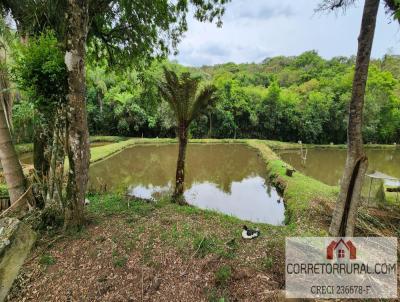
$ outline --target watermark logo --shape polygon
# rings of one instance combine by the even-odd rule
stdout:
[[[341,238],[315,237],[292,237],[286,239],[286,298],[356,298],[360,299],[389,298],[397,298],[397,237],[363,237]]]
[[[328,260],[332,260],[334,259],[334,255],[336,255],[336,259],[340,260],[349,259],[356,259],[356,248],[352,241],[350,240],[349,239],[346,243],[341,237],[341,239],[337,241],[333,240],[332,241],[327,247],[327,258]]]

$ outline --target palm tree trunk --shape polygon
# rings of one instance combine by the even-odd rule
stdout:
[[[10,90],[10,85],[7,70],[5,65],[5,61],[2,60],[2,66],[0,69],[0,158],[3,169],[3,174],[7,184],[11,205],[12,206],[17,206],[12,210],[21,210],[20,206],[25,200],[27,203],[29,208],[35,205],[35,199],[31,192],[26,192],[26,180],[13,143],[11,133],[11,118],[12,96]]]
[[[16,201],[22,196],[25,191],[26,186],[25,178],[14,146],[12,140],[10,132],[8,127],[4,110],[1,101],[0,103],[0,155],[1,163],[3,168],[3,172],[7,185],[9,193],[11,204],[12,204]]]
[[[68,84],[69,88],[68,103],[68,147],[69,171],[66,195],[67,203],[65,211],[65,228],[78,228],[83,224],[84,218],[84,201],[88,177],[89,159],[90,161],[89,140],[85,99],[85,92],[86,88],[85,79],[85,46],[87,38],[88,26],[88,0],[69,0],[67,11],[67,33],[66,37],[67,41],[65,58],[65,62],[68,70]]]
[[[179,146],[179,150],[177,163],[176,178],[176,183],[173,198],[174,201],[180,204],[185,204],[184,195],[183,197],[184,190],[185,168],[185,163],[186,153],[188,138],[188,129],[184,123],[179,125],[178,132]]]
[[[358,50],[349,112],[348,137],[348,143],[347,158],[344,173],[342,177],[340,192],[333,216],[330,228],[331,235],[336,236],[353,236],[363,181],[368,165],[368,160],[363,148],[362,129],[362,119],[365,91],[368,74],[368,70],[376,23],[376,19],[379,6],[379,0],[366,0],[364,8],[360,33],[358,40]]]

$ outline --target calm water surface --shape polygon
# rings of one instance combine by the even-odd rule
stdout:
[[[301,153],[299,150],[287,150],[278,152],[280,157],[291,165],[296,169],[309,176],[319,180],[329,185],[338,185],[343,173],[347,153],[347,150],[341,149],[309,149],[305,163],[302,162]],[[390,150],[386,149],[367,149],[366,151],[369,161],[369,172],[378,171],[400,179],[400,149],[394,149]]]
[[[247,220],[255,222],[263,222],[278,225],[282,224],[284,219],[284,206],[282,200],[273,187],[269,186],[265,178],[267,174],[264,163],[255,151],[243,145],[213,144],[189,144],[187,153],[186,166],[185,198],[191,204],[204,209],[211,209]],[[178,148],[176,144],[167,145],[145,145],[132,147],[90,167],[90,186],[95,189],[107,184],[107,189],[128,189],[129,194],[144,198],[150,198],[163,193],[171,192],[174,184]]]
[[[27,153],[23,153],[19,155],[19,160],[20,160],[22,164],[33,164],[33,153],[31,152],[25,152]]]
[[[19,154],[18,157],[21,163],[24,164],[29,164],[29,165],[33,164],[33,153],[31,152],[24,152],[26,153]],[[2,170],[3,169],[0,161],[0,170]]]

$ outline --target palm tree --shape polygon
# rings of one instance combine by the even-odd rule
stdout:
[[[216,89],[213,85],[206,85],[200,88],[201,78],[192,76],[189,72],[182,73],[179,77],[175,72],[164,67],[165,82],[159,83],[159,91],[163,98],[168,102],[176,117],[176,121],[177,133],[179,141],[179,149],[176,174],[176,183],[172,201],[182,204],[186,203],[183,196],[184,188],[184,176],[186,148],[188,141],[188,130],[191,122],[208,106],[213,103]]]
[[[0,100],[1,98],[0,107],[0,157],[4,172],[5,177],[9,192],[11,203],[12,204],[20,198],[25,191],[25,178],[12,140],[8,122],[6,110],[3,107],[10,95],[8,91],[9,87],[8,75],[3,64],[0,68]]]
[[[7,185],[11,203],[12,206],[18,201],[22,203],[27,200],[29,204],[33,204],[32,195],[25,194],[27,183],[13,142],[10,130],[11,126],[11,116],[12,96],[8,72],[6,64],[7,52],[9,46],[13,39],[9,29],[3,18],[0,18],[0,160],[3,168],[3,172]]]

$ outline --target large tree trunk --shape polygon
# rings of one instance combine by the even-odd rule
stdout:
[[[67,33],[66,37],[67,41],[65,58],[65,62],[68,70],[68,83],[69,87],[68,102],[68,147],[69,171],[66,195],[67,203],[65,211],[65,228],[78,228],[83,224],[84,216],[84,201],[88,177],[89,159],[90,161],[89,140],[85,99],[85,91],[86,87],[85,78],[85,46],[87,37],[88,25],[88,0],[68,0],[67,17]]]
[[[179,150],[177,164],[176,177],[176,181],[175,190],[173,196],[174,201],[180,204],[185,204],[184,195],[183,197],[184,190],[185,168],[185,164],[186,152],[188,140],[188,130],[186,124],[182,123],[178,128]]]
[[[365,91],[368,74],[368,70],[376,23],[376,19],[379,6],[379,0],[366,0],[365,2],[360,33],[358,40],[358,50],[349,112],[348,137],[348,148],[345,169],[342,179],[339,196],[337,201],[330,228],[331,235],[336,236],[353,236],[363,181],[368,165],[368,160],[363,148],[362,129],[362,119]]]

